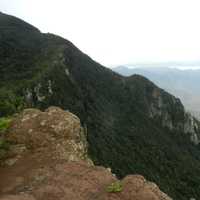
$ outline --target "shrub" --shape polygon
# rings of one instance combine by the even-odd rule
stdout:
[[[0,161],[3,159],[5,159],[8,151],[9,149],[9,144],[5,139],[1,138],[0,139]]]
[[[121,182],[118,181],[111,184],[111,185],[107,187],[107,192],[114,193],[123,191],[122,190],[122,186]]]
[[[19,111],[23,108],[23,98],[19,96],[16,95],[13,91],[5,89],[6,88],[1,88],[0,91],[0,117],[5,116],[11,115]]]
[[[0,133],[5,132],[9,126],[10,122],[11,122],[11,118],[7,118],[3,117],[1,118],[0,119]]]
[[[11,121],[11,118],[2,117],[1,119],[0,117],[0,160],[4,159],[6,156],[6,154],[9,149],[9,144],[6,140],[4,136],[5,131],[7,130]]]

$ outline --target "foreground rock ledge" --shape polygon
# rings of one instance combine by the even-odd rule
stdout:
[[[8,153],[8,159],[5,160],[4,166],[0,168],[0,200],[171,200],[168,196],[159,190],[155,184],[147,181],[141,175],[130,175],[126,177],[121,181],[123,191],[112,193],[107,192],[108,186],[117,181],[116,177],[108,170],[102,167],[94,166],[87,156],[87,143],[84,136],[83,131],[80,125],[80,120],[73,114],[64,111],[56,107],[52,107],[44,112],[34,109],[25,110],[13,120],[8,133],[8,139],[14,144]]]

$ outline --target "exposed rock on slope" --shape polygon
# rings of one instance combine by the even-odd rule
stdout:
[[[51,107],[44,112],[34,109],[26,109],[13,120],[7,134],[8,139],[12,144],[8,155],[10,158],[5,161],[5,164],[10,164],[10,166],[5,166],[0,168],[0,199],[3,200],[62,200],[70,199],[71,200],[133,200],[171,200],[168,196],[159,190],[155,184],[147,181],[142,176],[136,175],[131,175],[126,177],[121,181],[122,191],[115,193],[108,192],[107,188],[114,183],[118,181],[108,169],[101,167],[94,166],[87,156],[87,144],[83,130],[80,125],[80,121],[73,113],[66,112],[57,107]],[[14,162],[10,161],[14,158]]]
[[[160,191],[158,187],[153,183],[147,182],[142,176],[136,175],[128,176],[124,178],[121,182],[122,186],[122,191],[114,193],[107,192],[107,189],[111,184],[116,182],[117,180],[108,170],[102,167],[90,166],[83,162],[71,162],[67,163],[58,163],[50,164],[47,166],[41,165],[36,168],[27,169],[23,174],[18,174],[18,177],[12,177],[10,180],[14,181],[8,185],[1,188],[4,194],[0,197],[1,200],[20,200],[24,199],[29,200],[59,200],[95,200],[142,200],[172,200],[167,195]],[[10,195],[14,193],[16,195]]]
[[[184,131],[187,135],[188,133],[190,137],[190,139],[195,145],[198,145],[200,142],[200,122],[189,113],[185,113]]]
[[[183,70],[169,67],[169,65],[174,66],[180,65],[179,68],[182,64],[181,63],[177,64],[173,63],[163,63],[157,64],[159,63],[153,63],[155,64],[146,65],[145,67],[145,64],[134,66],[120,66],[113,68],[113,71],[125,76],[130,76],[134,74],[139,74],[146,77],[155,83],[160,87],[166,90],[172,94],[179,97],[185,106],[187,110],[193,113],[196,117],[200,119],[200,83],[200,70],[198,69],[195,70],[191,69]],[[190,65],[189,63],[188,66]]]
[[[33,153],[39,153],[41,154],[45,152],[45,156],[55,160],[60,159],[70,161],[87,160],[90,162],[87,156],[87,141],[84,132],[83,128],[81,127],[79,118],[73,114],[67,111],[63,111],[63,110],[57,107],[49,107],[44,113],[37,109],[26,109],[20,114],[15,118],[11,122],[8,132],[7,140],[11,143],[11,152],[9,153],[12,157],[12,151],[19,153],[18,157],[22,153],[26,151],[30,151]]]
[[[185,112],[185,110],[180,100],[172,95],[170,95],[166,92],[163,90],[159,88],[151,82],[146,79],[146,78],[138,76],[139,75],[133,75],[135,76],[127,77],[128,82],[132,85],[134,85],[130,87],[135,87],[135,84],[141,84],[137,81],[139,80],[142,81],[143,79],[143,87],[139,86],[137,90],[142,93],[143,99],[139,99],[142,100],[144,105],[146,104],[146,108],[148,116],[151,118],[155,120],[160,123],[163,127],[167,127],[169,130],[174,131],[179,131],[179,132],[187,134],[190,138],[191,142],[195,144],[196,145],[198,145],[200,141],[200,123],[190,114]],[[135,80],[135,77],[137,77],[137,80]]]

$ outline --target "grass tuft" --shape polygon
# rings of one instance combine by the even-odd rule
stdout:
[[[10,124],[11,120],[11,118],[2,117],[1,119],[0,117],[0,133],[5,132],[8,128]]]
[[[111,184],[111,185],[107,187],[107,192],[113,193],[120,192],[121,192],[123,188],[122,189],[122,185],[120,181],[118,181]]]

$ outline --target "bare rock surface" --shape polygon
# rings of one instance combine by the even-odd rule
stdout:
[[[156,184],[146,181],[144,177],[139,175],[129,175],[120,181],[122,188],[119,192],[108,192],[108,187],[119,181],[109,170],[103,167],[94,166],[87,155],[87,144],[83,130],[80,124],[80,120],[73,114],[62,110],[56,107],[52,107],[44,112],[34,109],[29,109],[25,110],[14,119],[8,131],[8,139],[12,144],[8,155],[8,159],[5,160],[4,165],[0,167],[0,200],[90,200],[172,200],[160,190]]]
[[[89,160],[87,157],[87,142],[84,133],[83,129],[81,126],[79,118],[73,114],[67,111],[63,111],[63,110],[57,107],[50,107],[44,112],[37,109],[26,109],[13,120],[9,129],[8,140],[13,144],[10,151],[10,157],[15,156],[21,156],[24,152],[28,151],[33,153],[40,152],[44,153],[46,157],[57,159],[63,159],[68,161]]]
[[[168,196],[160,191],[158,187],[153,183],[146,181],[141,175],[133,175],[125,177],[121,182],[122,186],[122,191],[113,193],[107,192],[107,187],[116,182],[117,180],[108,170],[102,167],[93,166],[81,161],[77,162],[64,162],[56,163],[44,162],[35,164],[32,158],[32,162],[29,162],[30,166],[26,164],[27,160],[23,160],[20,164],[14,166],[8,170],[0,171],[1,181],[1,193],[0,200],[45,200],[58,200],[56,199],[66,200],[105,200],[171,200]],[[9,176],[10,180],[6,180],[6,176]]]

